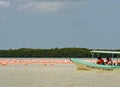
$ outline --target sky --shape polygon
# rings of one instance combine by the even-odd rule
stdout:
[[[120,39],[119,41],[120,35],[120,0],[0,0],[0,49],[9,49],[30,48],[46,48],[44,49],[53,48],[64,48],[73,47],[80,48],[101,49],[120,49]]]

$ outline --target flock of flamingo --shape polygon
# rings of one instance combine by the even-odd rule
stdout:
[[[34,64],[47,65],[61,64],[72,64],[72,62],[68,59],[0,59],[0,64],[4,66],[12,64],[13,65],[21,64],[25,65]]]

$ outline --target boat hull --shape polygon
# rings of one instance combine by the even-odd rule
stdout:
[[[107,65],[99,65],[94,63],[88,62],[87,61],[74,58],[71,58],[71,60],[74,64],[75,63],[77,70],[91,70],[95,69],[104,70],[109,70],[120,69],[120,66],[116,66],[112,65],[113,66]]]
[[[75,64],[77,68],[77,70],[90,70],[93,69],[89,67],[84,64],[79,63],[75,63]]]

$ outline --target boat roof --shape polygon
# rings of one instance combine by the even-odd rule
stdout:
[[[120,54],[120,52],[116,51],[97,51],[93,50],[93,51],[90,52],[93,53],[101,53],[114,54]]]

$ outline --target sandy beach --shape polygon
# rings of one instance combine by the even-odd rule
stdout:
[[[100,71],[96,70],[90,71],[81,71],[76,70],[76,66],[72,63],[66,64],[62,64],[58,63],[60,64],[49,65],[51,64],[46,65],[38,64],[28,64],[30,65],[17,64],[15,65],[9,64],[6,66],[0,65],[0,86],[3,87],[119,87],[120,85],[119,80],[120,82],[120,71]]]

